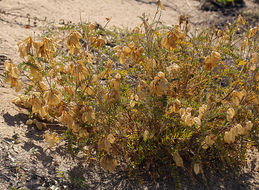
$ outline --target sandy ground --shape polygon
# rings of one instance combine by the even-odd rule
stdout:
[[[0,189],[6,189],[10,185],[14,187],[19,187],[24,186],[30,189],[46,189],[51,186],[61,190],[68,186],[71,189],[169,189],[173,189],[173,181],[155,183],[144,181],[143,186],[138,186],[137,180],[129,179],[123,172],[118,169],[114,174],[107,174],[97,167],[90,167],[79,159],[75,162],[68,158],[64,158],[64,150],[61,145],[50,151],[43,139],[43,132],[35,130],[34,128],[25,124],[27,117],[24,110],[17,108],[10,102],[15,96],[15,92],[6,85],[1,83],[0,77]],[[0,0],[0,74],[3,74],[3,63],[5,58],[11,58],[16,64],[20,61],[17,51],[17,43],[21,40],[30,35],[34,36],[40,33],[46,25],[52,24],[57,25],[63,22],[72,22],[77,24],[80,20],[94,22],[104,25],[107,18],[112,18],[109,26],[133,27],[141,23],[138,17],[144,13],[152,18],[156,10],[156,0]],[[215,12],[206,12],[199,10],[200,2],[196,0],[164,0],[163,2],[166,8],[161,17],[161,21],[166,25],[177,24],[179,14],[189,15],[192,23],[196,25],[210,23],[222,16]],[[259,155],[257,152],[252,152],[249,156],[249,161],[241,181],[236,181],[232,176],[227,182],[221,181],[215,175],[209,184],[212,189],[255,189],[259,188],[259,163],[258,159]],[[187,179],[182,189],[207,189],[200,184],[194,185]],[[247,1],[247,9],[254,9],[255,4],[251,1]],[[73,185],[67,186],[65,178],[73,181]],[[80,188],[77,184],[81,184]]]
[[[125,27],[133,27],[141,23],[141,21],[138,17],[145,13],[152,18],[156,11],[156,0],[88,0],[11,0],[2,0],[0,3],[0,11],[4,11],[8,14],[0,14],[0,52],[3,54],[16,60],[18,57],[12,55],[16,55],[17,50],[16,43],[27,36],[36,34],[41,32],[42,27],[49,23],[59,24],[61,22],[69,22],[78,23],[80,20],[85,21],[96,22],[102,25],[106,22],[106,18],[112,18],[109,26],[115,25]],[[167,10],[163,12],[161,19],[162,22],[169,25],[177,23],[179,14],[190,15],[192,22],[196,23],[202,21],[206,18],[206,20],[211,20],[215,18],[216,13],[209,12],[205,13],[198,9],[200,2],[192,0],[172,0],[163,2]],[[35,28],[33,23],[36,16],[36,26]],[[27,24],[31,25],[30,29],[26,29]],[[28,18],[25,17],[30,17],[30,23],[28,23]],[[9,16],[8,13],[14,14]]]

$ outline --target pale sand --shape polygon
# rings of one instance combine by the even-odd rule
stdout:
[[[112,18],[108,26],[130,27],[131,28],[141,23],[141,21],[138,17],[144,13],[151,18],[155,15],[156,9],[156,1],[140,0],[142,1],[128,0],[28,0],[2,0],[0,3],[0,11],[5,11],[8,13],[24,16],[22,18],[11,15],[0,14],[0,54],[10,57],[16,61],[18,60],[17,51],[17,42],[30,35],[39,34],[41,31],[42,27],[48,23],[58,24],[63,20],[66,22],[71,21],[74,23],[80,22],[80,20],[85,21],[96,22],[102,25],[106,23],[106,18]],[[198,9],[200,5],[199,1],[190,0],[172,0],[163,2],[167,10],[162,12],[161,21],[167,25],[177,24],[178,20],[178,16],[182,13],[186,15],[190,15],[191,21],[195,23],[206,20],[213,19],[217,13],[203,12]],[[33,27],[29,29],[23,28],[28,23],[28,19],[23,18],[30,14],[31,21],[30,24],[33,25],[33,18],[36,17],[41,20],[47,19],[46,22],[37,20],[37,27]]]

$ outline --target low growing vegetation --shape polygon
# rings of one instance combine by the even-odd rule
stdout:
[[[5,71],[6,81],[18,92],[22,92],[12,102],[18,106],[28,108],[31,118],[26,124],[33,124],[40,130],[56,124],[68,127],[62,136],[55,133],[46,133],[45,138],[51,147],[63,140],[68,148],[74,155],[80,151],[84,152],[90,160],[99,161],[102,168],[112,173],[120,162],[126,163],[132,172],[142,168],[160,173],[163,165],[175,172],[177,167],[183,168],[198,175],[203,172],[203,168],[212,170],[227,167],[240,167],[246,162],[246,151],[252,146],[258,147],[258,113],[259,109],[258,84],[259,76],[258,67],[259,57],[258,34],[259,26],[250,29],[247,23],[240,15],[235,23],[231,25],[227,24],[223,30],[212,28],[201,31],[189,32],[188,18],[179,17],[179,25],[167,27],[160,24],[158,19],[154,18],[151,22],[143,14],[142,18],[143,24],[131,30],[125,29],[107,29],[91,23],[82,23],[75,25],[66,25],[53,30],[45,31],[40,38],[29,37],[18,44],[20,55],[24,61],[17,66],[9,60],[5,62]],[[160,3],[160,8],[164,8]]]

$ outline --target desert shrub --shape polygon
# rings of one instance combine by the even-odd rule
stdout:
[[[77,25],[68,25],[44,32],[37,40],[30,36],[18,44],[20,55],[24,61],[17,66],[9,61],[5,62],[5,72],[6,80],[17,92],[22,90],[21,94],[14,99],[13,103],[29,110],[32,118],[26,123],[36,125],[39,130],[50,126],[54,123],[68,127],[62,136],[52,133],[46,133],[46,140],[52,147],[60,140],[65,141],[69,149],[75,153],[81,151],[88,156],[89,160],[99,160],[101,167],[111,172],[115,169],[119,162],[125,162],[131,169],[145,168],[149,170],[153,169],[157,171],[164,165],[172,169],[179,167],[191,169],[197,174],[202,173],[202,168],[217,169],[223,166],[232,167],[241,166],[246,159],[246,150],[253,145],[258,145],[258,111],[259,107],[258,90],[258,63],[259,59],[258,50],[258,32],[259,26],[250,29],[241,15],[233,25],[226,24],[224,31],[212,28],[201,31],[189,32],[188,18],[180,17],[178,25],[168,27],[162,26],[155,19],[151,22],[143,15],[143,24],[131,30],[127,29],[108,29],[89,23],[81,23]],[[238,29],[242,27],[246,32],[241,34]]]

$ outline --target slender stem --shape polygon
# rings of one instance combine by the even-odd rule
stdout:
[[[224,100],[229,97],[229,96],[236,88],[238,84],[237,82],[240,78],[242,73],[243,73],[244,67],[246,65],[243,65],[241,70],[239,74],[235,84],[231,91],[221,100]]]

